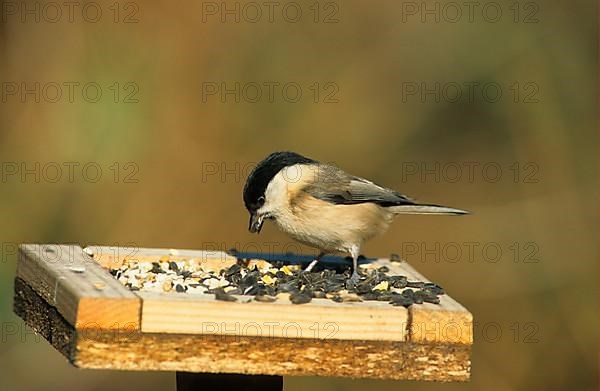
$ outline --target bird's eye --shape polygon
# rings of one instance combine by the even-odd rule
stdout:
[[[260,196],[258,199],[258,204],[262,206],[263,205],[265,201],[265,197],[264,196]]]

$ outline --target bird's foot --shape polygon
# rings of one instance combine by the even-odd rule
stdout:
[[[347,288],[352,288],[356,286],[359,282],[361,278],[357,271],[355,270],[354,270],[351,277],[347,280],[346,285]]]

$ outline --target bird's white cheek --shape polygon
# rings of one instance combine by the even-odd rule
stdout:
[[[276,216],[281,208],[282,207],[281,202],[277,202],[280,200],[272,201],[274,200],[269,200],[259,209],[257,210],[258,214],[267,216],[272,217],[276,217]]]
[[[277,174],[269,184],[265,193],[266,202],[258,211],[262,213],[267,213],[276,216],[280,210],[284,208],[289,204],[288,195],[288,184],[281,174]]]

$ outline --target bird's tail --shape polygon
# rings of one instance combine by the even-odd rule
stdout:
[[[421,214],[444,215],[461,215],[470,214],[469,211],[462,210],[454,208],[435,205],[415,204],[410,205],[402,205],[394,206],[387,208],[391,211],[396,214]]]

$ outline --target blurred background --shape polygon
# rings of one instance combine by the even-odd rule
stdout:
[[[432,389],[436,390],[597,389],[598,272],[597,267],[597,4],[592,1],[477,1],[468,6],[461,2],[315,1],[286,2],[88,2],[2,1],[0,32],[0,164],[0,242],[0,382],[4,390],[70,389],[87,390],[174,390],[174,374],[77,370],[11,313],[16,244],[25,242],[94,244],[176,248],[314,252],[291,241],[268,223],[259,237],[249,233],[241,193],[245,177],[254,164],[274,150],[291,150],[328,162],[424,201],[469,209],[475,213],[463,218],[412,216],[399,218],[388,233],[372,241],[363,250],[367,256],[385,256],[397,252],[471,311],[475,320],[471,383],[447,384],[320,378],[285,378],[286,390]]]

